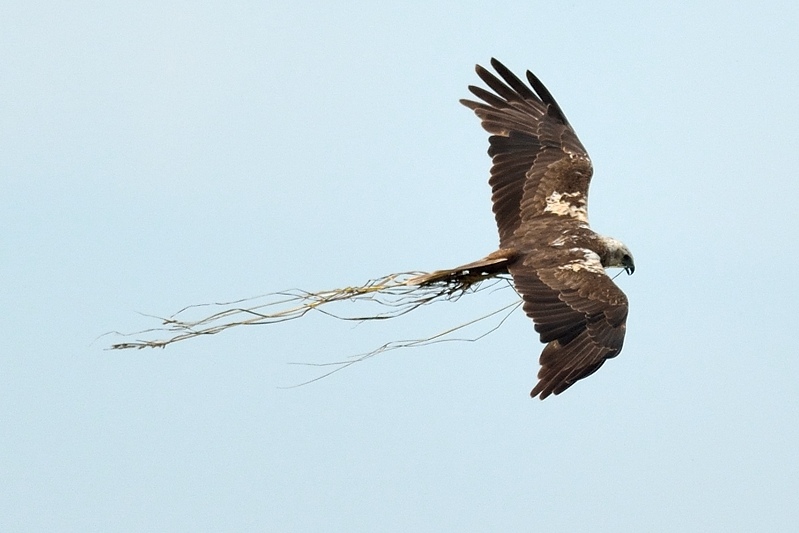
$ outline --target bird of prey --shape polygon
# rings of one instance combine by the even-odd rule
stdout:
[[[534,322],[542,343],[546,344],[541,354],[538,381],[530,395],[542,399],[564,391],[577,381],[594,373],[608,359],[617,356],[623,347],[629,301],[606,273],[605,268],[620,267],[631,275],[635,268],[632,254],[626,246],[616,239],[600,235],[590,229],[587,214],[588,189],[593,170],[590,158],[556,101],[537,77],[527,70],[528,86],[495,58],[490,63],[499,77],[477,64],[476,73],[493,92],[472,85],[468,90],[481,101],[461,100],[462,104],[473,110],[490,136],[488,153],[492,159],[489,183],[492,189],[493,210],[498,228],[500,248],[483,259],[453,269],[437,271],[412,281],[421,285],[471,275],[493,275],[509,273],[524,302],[524,311]]]

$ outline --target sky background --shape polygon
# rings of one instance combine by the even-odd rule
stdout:
[[[799,8],[795,2],[409,2],[11,2],[0,3],[0,339],[0,531],[793,531],[799,519],[799,359],[795,345],[799,224],[796,154],[799,141]],[[529,398],[542,345],[520,309],[485,339],[386,353],[307,386],[284,389],[320,375],[319,368],[287,364],[337,361],[392,340],[428,336],[514,300],[513,291],[470,296],[392,321],[355,326],[316,314],[288,324],[237,329],[153,351],[109,351],[109,330],[134,331],[159,324],[141,313],[168,315],[186,305],[236,299],[294,287],[316,290],[353,285],[393,272],[446,268],[482,257],[498,246],[490,202],[486,135],[471,112],[457,103],[493,55],[519,74],[529,67],[549,86],[593,158],[592,228],[623,240],[635,253],[637,273],[616,279],[632,303],[624,352],[590,378],[543,402]]]

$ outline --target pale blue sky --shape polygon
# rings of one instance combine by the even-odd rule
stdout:
[[[549,2],[331,3],[185,2],[12,2],[0,4],[0,299],[6,315],[0,323],[0,530],[9,531],[792,531],[799,522],[799,358],[795,347],[799,224],[795,159],[799,134],[799,9],[794,2]],[[557,398],[530,400],[541,347],[528,319],[518,310],[500,330],[476,343],[451,343],[382,355],[306,387],[280,389],[316,376],[316,370],[287,362],[332,362],[392,340],[428,335],[493,309],[479,294],[393,322],[357,327],[315,315],[283,326],[246,328],[153,351],[111,352],[103,332],[153,326],[141,313],[168,314],[188,304],[234,299],[287,288],[323,289],[355,284],[392,272],[449,267],[481,257],[498,245],[490,203],[486,134],[459,101],[478,80],[472,68],[494,56],[518,73],[530,68],[549,86],[592,156],[595,169],[590,211],[593,228],[627,242],[636,256],[637,274],[616,279],[632,301],[623,354]]]

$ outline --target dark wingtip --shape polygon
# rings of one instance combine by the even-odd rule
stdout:
[[[550,92],[539,78],[529,70],[526,70],[526,76],[528,81],[543,102],[549,105],[549,113],[557,118],[565,125],[570,125],[565,115]]]
[[[490,63],[495,70],[503,69],[507,69],[506,68],[502,62],[501,62],[497,59],[493,57],[492,57],[490,61]]]
[[[465,106],[470,109],[475,110],[478,106],[479,108],[480,104],[471,100],[465,99],[461,99],[460,98],[459,103]]]
[[[551,393],[551,391],[547,391],[540,381],[535,387],[531,390],[530,395],[533,399],[537,397],[541,400],[543,400],[548,397]]]

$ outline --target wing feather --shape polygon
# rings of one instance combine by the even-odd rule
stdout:
[[[472,109],[479,118],[484,129],[491,133],[489,153],[493,162],[489,183],[492,188],[493,209],[499,232],[501,246],[507,246],[526,220],[546,215],[547,199],[554,192],[564,192],[564,185],[569,187],[570,200],[576,204],[586,198],[592,171],[588,155],[556,101],[538,78],[528,71],[526,76],[529,86],[495,58],[490,62],[498,76],[479,65],[475,66],[477,74],[491,91],[475,86],[468,87],[471,93],[481,101],[461,100],[462,104]]]
[[[621,351],[624,339],[628,306],[627,298],[607,275],[586,270],[576,270],[547,266],[536,266],[540,261],[532,254],[509,266],[516,288],[524,298],[524,311],[534,322],[541,341],[547,344],[540,357],[539,381],[531,392],[532,397],[539,396],[542,400],[551,394],[559,394],[577,381],[593,373],[608,359],[616,356]]]

